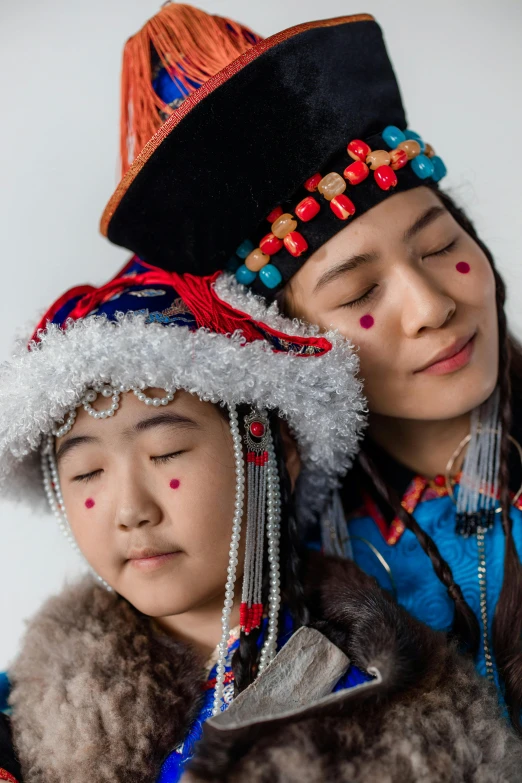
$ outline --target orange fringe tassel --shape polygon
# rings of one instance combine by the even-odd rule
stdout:
[[[229,64],[261,39],[246,27],[226,18],[210,15],[187,4],[168,3],[135,35],[128,40],[124,49],[121,85],[121,105],[120,146],[122,174],[127,171],[131,163],[162,124],[160,112],[169,116],[174,110],[159,98],[152,86],[153,77],[151,57],[153,50],[174,81],[189,94],[195,91],[193,83],[202,84]]]

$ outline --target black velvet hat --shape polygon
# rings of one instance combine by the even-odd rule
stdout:
[[[445,173],[444,163],[416,132],[408,130],[398,85],[387,53],[380,27],[371,16],[364,14],[298,25],[258,43],[188,97],[144,148],[114,193],[102,217],[101,230],[112,242],[130,249],[148,263],[170,270],[204,276],[224,267],[236,272],[237,279],[268,297],[273,296],[313,252],[351,221],[392,194],[426,184],[435,185]]]

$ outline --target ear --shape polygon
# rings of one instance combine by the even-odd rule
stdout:
[[[284,451],[285,459],[285,463],[289,477],[292,491],[295,489],[295,485],[301,469],[301,461],[296,440],[291,433],[286,421],[280,421],[281,435]]]

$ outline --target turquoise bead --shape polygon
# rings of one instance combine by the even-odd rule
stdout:
[[[411,130],[406,130],[404,133],[406,139],[414,140],[418,142],[421,148],[422,153],[426,150],[426,145],[421,136],[417,133]]]
[[[425,155],[419,154],[418,156],[411,160],[411,166],[415,174],[421,179],[426,179],[432,176],[434,171],[434,167],[431,159]]]
[[[384,141],[390,148],[394,149],[400,143],[406,140],[405,134],[396,126],[390,125],[385,128],[382,134],[382,137]]]
[[[432,176],[433,180],[436,182],[440,181],[447,174],[447,170],[445,165],[442,159],[438,156],[434,156],[430,159],[434,170]]]
[[[268,264],[259,271],[259,276],[264,285],[268,288],[272,289],[279,285],[282,281],[282,276],[278,269],[272,264]]]
[[[236,253],[240,258],[245,259],[254,248],[253,243],[248,239],[243,241],[237,249]]]
[[[256,277],[256,273],[250,270],[243,263],[236,272],[236,280],[241,284],[246,285],[250,285],[254,281]]]

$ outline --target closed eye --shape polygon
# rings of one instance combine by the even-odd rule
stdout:
[[[439,250],[428,254],[426,257],[435,257],[447,255],[455,249],[458,243],[458,239],[454,239],[451,243]]]
[[[151,457],[151,460],[156,464],[163,464],[167,463],[178,456],[184,453],[184,450],[178,451],[163,455]]]
[[[99,475],[104,471],[101,469],[99,469],[86,474],[81,474],[73,478],[73,481],[87,483],[94,479],[98,475]]]
[[[349,302],[344,303],[341,307],[346,308],[356,307],[363,304],[369,300],[377,288],[377,285],[374,285],[360,297],[356,299]]]

